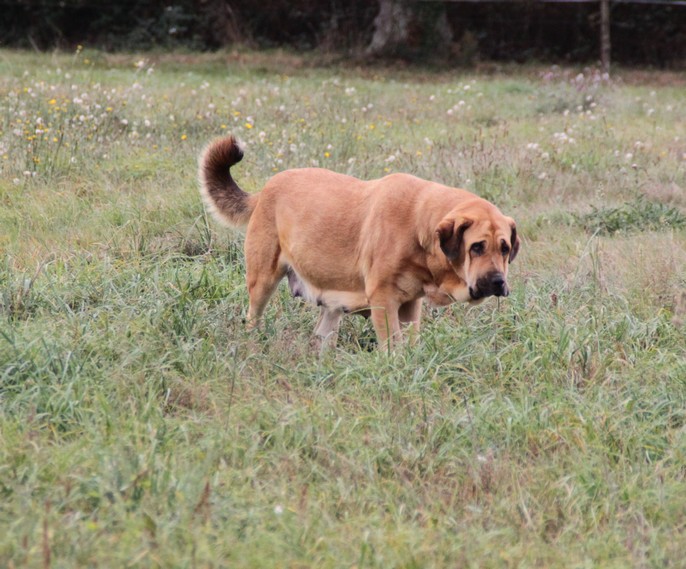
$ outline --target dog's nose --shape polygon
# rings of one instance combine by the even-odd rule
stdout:
[[[495,296],[507,296],[508,293],[505,279],[503,275],[497,272],[491,279],[491,288]]]

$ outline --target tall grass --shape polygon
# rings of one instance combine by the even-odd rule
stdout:
[[[681,293],[686,282],[686,235],[683,220],[686,177],[683,87],[656,74],[648,86],[626,71],[610,83],[590,70],[507,70],[494,75],[319,68],[307,61],[277,53],[278,66],[261,54],[148,59],[91,53],[39,55],[4,51],[0,55],[0,410],[0,559],[3,566],[324,567],[681,566],[685,547],[686,361]],[[366,178],[403,170],[473,190],[493,200],[517,219],[524,246],[512,269],[512,296],[473,308],[426,309],[421,340],[390,355],[374,349],[370,324],[354,318],[344,321],[337,349],[319,358],[309,343],[317,312],[278,290],[260,332],[248,333],[243,324],[246,302],[241,234],[218,228],[203,213],[195,183],[196,155],[208,140],[227,131],[239,135],[248,147],[234,177],[254,192],[277,170],[315,164]]]

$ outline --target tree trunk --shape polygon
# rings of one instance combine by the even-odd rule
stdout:
[[[204,20],[203,40],[207,44],[213,47],[221,47],[245,41],[230,4],[227,0],[197,0],[195,2],[198,12],[205,15]]]
[[[450,52],[453,36],[447,17],[445,6],[440,3],[421,3],[410,0],[379,0],[379,12],[374,21],[374,34],[371,42],[366,51],[370,56],[400,56],[407,57],[430,56],[443,56]]]

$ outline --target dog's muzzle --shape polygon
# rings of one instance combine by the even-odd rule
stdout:
[[[504,275],[499,272],[494,272],[483,276],[478,279],[475,287],[470,287],[469,290],[470,296],[472,300],[478,300],[489,296],[504,297],[509,296],[509,289]]]

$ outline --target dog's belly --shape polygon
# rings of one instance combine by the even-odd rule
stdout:
[[[332,311],[350,312],[366,308],[370,305],[364,291],[358,291],[327,290],[316,287],[301,276],[290,266],[287,273],[289,287],[293,296],[302,298],[306,301],[314,304],[318,306],[324,306]]]
[[[321,292],[321,304],[332,310],[339,310],[345,313],[357,311],[369,307],[369,302],[364,293],[346,291],[329,290]]]

